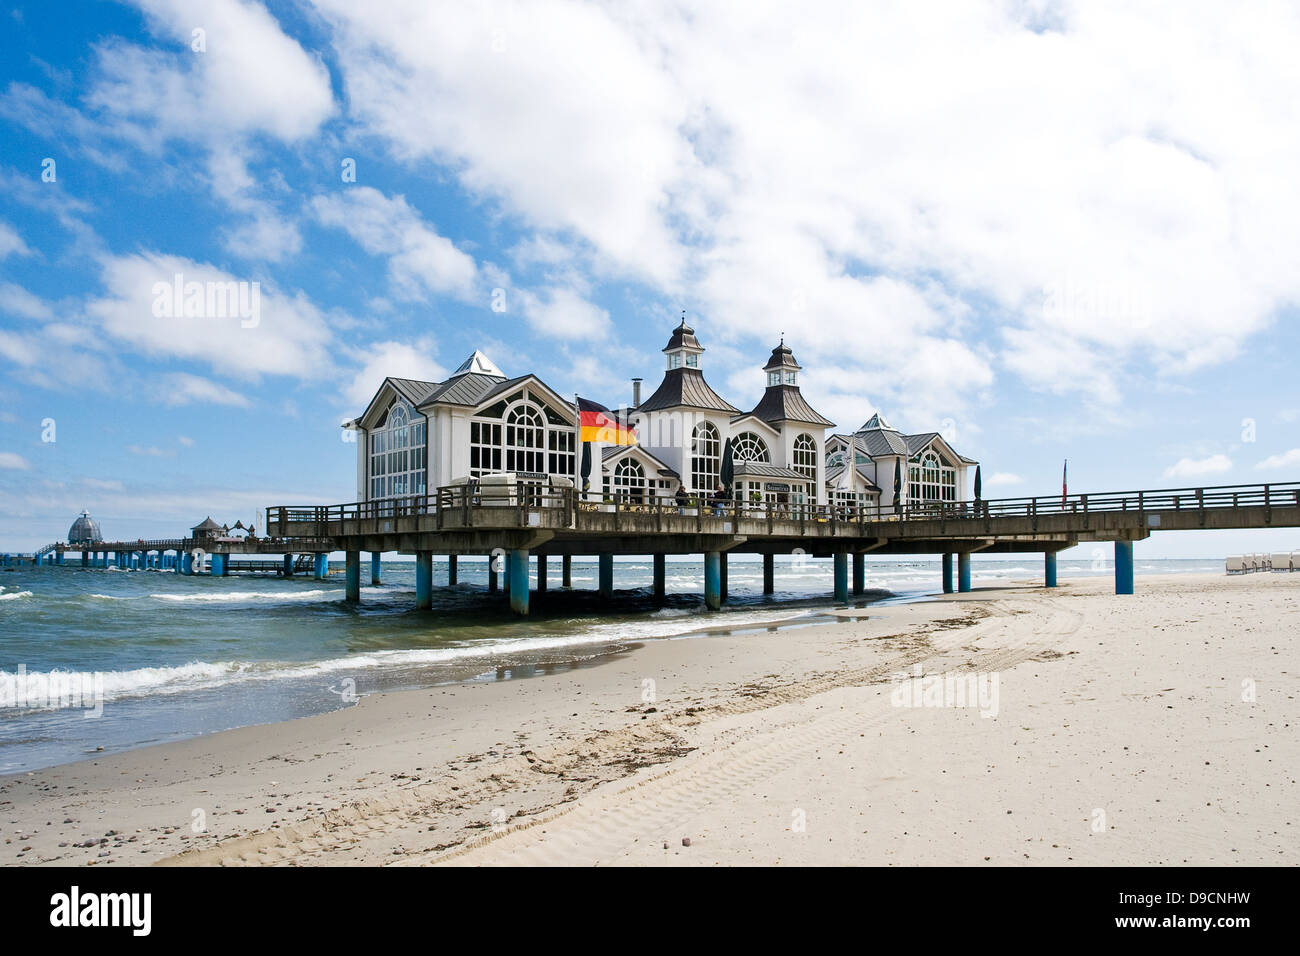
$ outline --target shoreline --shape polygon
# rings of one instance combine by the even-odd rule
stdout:
[[[698,639],[657,638],[591,667],[566,668],[548,681],[473,682],[370,696],[351,708],[266,726],[247,727],[0,778],[0,811],[10,823],[0,859],[9,864],[227,864],[601,863],[934,862],[945,841],[950,862],[1024,862],[1007,827],[1069,830],[1027,859],[1065,863],[1174,862],[1179,833],[1159,800],[1206,825],[1185,795],[1205,796],[1239,820],[1228,842],[1193,838],[1182,862],[1294,863],[1298,838],[1277,801],[1294,806],[1295,784],[1274,776],[1294,766],[1298,746],[1272,729],[1238,754],[1240,734],[1300,719],[1294,700],[1268,692],[1270,666],[1294,675],[1296,649],[1266,634],[1297,625],[1300,582],[1176,574],[1145,577],[1138,598],[1116,598],[1096,582],[1068,581],[1053,593],[1034,584],[833,612],[836,622]],[[992,671],[1003,675],[1002,711],[993,721],[953,709],[901,711],[887,706],[892,677],[918,663],[931,669]],[[1095,744],[1119,731],[1162,758],[1134,779],[1122,774],[1122,800],[1110,800],[1112,828],[1133,834],[1104,842],[1088,828],[1098,798],[1060,815],[1060,795],[1103,780],[1114,753]],[[1177,705],[1214,739],[1186,741],[1188,727],[1147,706],[1178,685],[1187,667],[1200,668],[1197,694]],[[1260,676],[1260,703],[1239,709],[1205,675],[1251,670]],[[1183,616],[1216,621],[1190,628],[1176,655],[1140,640],[1145,631],[1180,630]],[[1001,835],[996,853],[970,854],[982,828]],[[1169,777],[1171,758],[1181,773],[1214,776],[1199,789]],[[991,757],[1017,777],[987,792],[999,776],[979,763]],[[1020,778],[1022,758],[1036,751],[1042,777]],[[790,809],[807,811],[808,827],[792,842]],[[788,797],[777,815],[756,812],[776,794]],[[1145,833],[1128,822],[1134,814],[1158,817]],[[948,827],[946,838],[916,839],[934,825]],[[1236,614],[1247,639],[1222,631]],[[1182,751],[1195,744],[1204,760],[1190,763]],[[1149,726],[1130,719],[1137,700]],[[591,821],[624,819],[606,832]]]

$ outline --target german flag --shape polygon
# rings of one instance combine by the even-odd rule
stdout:
[[[585,442],[596,442],[614,445],[638,445],[636,428],[626,418],[620,419],[616,414],[606,407],[597,403],[577,397],[580,423],[580,441]]]

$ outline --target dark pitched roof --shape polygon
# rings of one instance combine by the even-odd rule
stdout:
[[[761,400],[751,413],[762,420],[769,422],[791,421],[819,425],[823,427],[834,427],[834,423],[818,413],[805,400],[798,386],[788,385],[768,386]]]
[[[800,481],[806,481],[810,480],[807,476],[791,468],[753,461],[737,461],[734,465],[734,472],[737,477],[748,477],[781,478]]]
[[[869,457],[890,456],[907,456],[909,452],[908,446],[902,435],[893,429],[872,429],[865,431],[860,431],[853,436],[855,448],[863,450]]]
[[[436,383],[430,392],[421,400],[420,405],[437,404],[448,404],[466,406],[476,406],[496,395],[517,386],[531,376],[522,376],[505,380],[495,376],[472,372],[460,374],[442,383]]]
[[[774,349],[763,371],[770,371],[780,369],[800,369],[801,367],[796,361],[790,348],[786,346],[783,341]]]
[[[408,400],[417,406],[422,403],[430,392],[438,387],[439,383],[399,378],[389,377],[388,381]]]
[[[221,525],[219,525],[209,516],[201,523],[193,527],[191,531],[200,531],[223,530]]]
[[[699,343],[694,333],[694,329],[688,326],[683,317],[679,325],[674,330],[667,345],[662,351],[667,352],[681,348],[693,349],[703,351],[703,347]]]
[[[938,432],[929,432],[915,435],[909,435],[903,436],[908,445],[909,453],[914,454],[922,449],[937,437],[942,439],[942,434]],[[944,443],[960,461],[970,464],[978,464],[975,460],[963,456],[956,452],[944,438]]]
[[[724,400],[706,383],[701,370],[683,367],[668,370],[656,391],[637,408],[637,412],[647,412],[676,407],[684,407],[720,411],[737,414],[741,411]]]

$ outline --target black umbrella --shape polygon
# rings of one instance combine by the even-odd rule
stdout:
[[[981,499],[982,494],[981,466],[977,465],[977,467],[974,479],[974,496],[977,501]]]
[[[583,442],[582,447],[581,468],[580,473],[582,480],[582,490],[584,494],[590,489],[591,459],[591,451],[589,442]]]
[[[901,492],[902,488],[901,467],[901,460],[896,459],[896,464],[894,476],[893,488],[894,502],[896,511],[901,509]]]
[[[722,456],[720,478],[728,496],[730,497],[734,479],[734,452],[731,438],[728,438],[725,443]]]

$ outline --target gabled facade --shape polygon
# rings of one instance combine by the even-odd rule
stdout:
[[[827,442],[828,489],[831,503],[848,506],[867,505],[888,509],[896,504],[894,489],[896,471],[899,478],[899,502],[910,505],[967,501],[968,473],[978,462],[958,454],[938,431],[905,435],[890,425],[880,413],[875,413],[853,435],[832,435]]]

